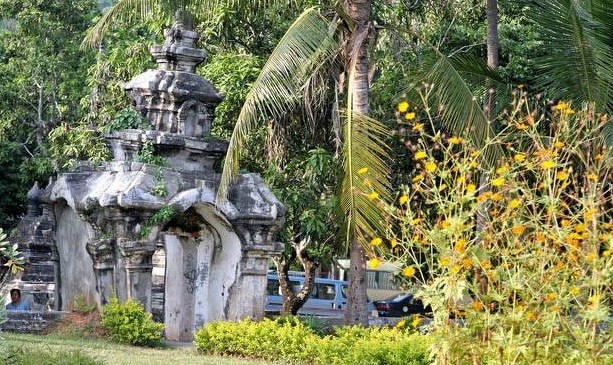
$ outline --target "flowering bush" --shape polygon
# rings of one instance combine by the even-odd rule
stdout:
[[[432,350],[437,364],[595,364],[613,360],[612,336],[606,329],[612,305],[613,275],[613,244],[611,159],[600,137],[600,130],[608,118],[586,107],[575,112],[568,103],[560,103],[548,109],[536,107],[525,95],[519,94],[513,105],[499,122],[505,129],[482,148],[476,148],[465,138],[434,132],[435,117],[417,118],[412,128],[415,172],[409,184],[402,188],[394,204],[380,203],[389,228],[384,237],[375,237],[371,242],[374,262],[385,259],[404,263],[401,275],[433,309],[432,333],[434,337]],[[497,150],[505,151],[491,168],[484,162],[483,156]],[[398,106],[401,118],[409,109],[404,101]],[[414,119],[413,114],[403,120]]]

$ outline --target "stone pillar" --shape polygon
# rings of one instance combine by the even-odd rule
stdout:
[[[114,273],[115,265],[115,252],[114,248],[115,244],[115,239],[109,238],[101,238],[89,241],[86,247],[87,251],[92,257],[97,289],[99,296],[99,305],[102,306],[109,302],[114,293],[112,292],[115,286],[115,277]]]
[[[133,299],[141,303],[146,311],[151,311],[152,270],[153,268],[152,257],[156,247],[155,242],[151,242],[144,240],[133,240],[122,238],[117,238],[117,245],[119,250],[122,266],[125,270],[126,277],[125,286],[127,299]]]
[[[275,246],[272,240],[272,234],[276,227],[259,223],[249,220],[249,221],[233,224],[243,241],[242,254],[239,270],[240,276],[233,291],[233,295],[230,308],[227,319],[236,320],[247,317],[255,319],[259,319],[263,318],[266,299],[266,295],[265,291],[267,280],[268,261],[275,251]]]

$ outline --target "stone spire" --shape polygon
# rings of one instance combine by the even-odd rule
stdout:
[[[223,95],[214,88],[209,81],[194,73],[195,69],[206,57],[204,50],[195,48],[195,43],[199,35],[191,29],[191,24],[183,12],[177,12],[176,21],[171,28],[164,31],[165,41],[163,45],[154,45],[150,51],[158,66],[158,70],[149,70],[135,77],[124,86],[135,108],[142,113],[143,117],[149,121],[154,129],[161,132],[167,132],[195,138],[209,136],[215,108],[223,99]]]

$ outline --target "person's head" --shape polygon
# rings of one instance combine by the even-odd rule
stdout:
[[[19,289],[15,288],[10,290],[11,301],[14,303],[18,303],[20,301],[21,297],[21,293]]]

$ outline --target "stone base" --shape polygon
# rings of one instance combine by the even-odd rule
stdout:
[[[25,333],[41,333],[54,323],[62,319],[63,316],[67,314],[67,312],[53,311],[6,311],[6,315],[7,319],[5,323],[0,324],[0,330],[5,331]]]

